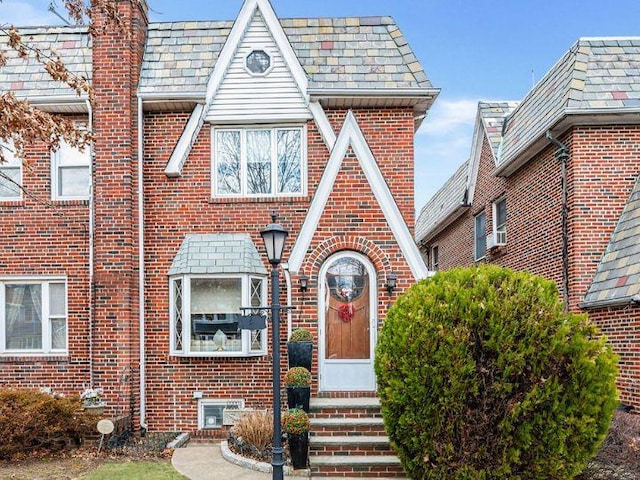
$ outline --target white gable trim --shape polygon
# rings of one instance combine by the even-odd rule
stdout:
[[[468,168],[467,197],[467,204],[471,205],[473,201],[479,168],[481,160],[482,147],[484,137],[487,135],[484,128],[484,124],[481,118],[480,107],[478,104],[478,110],[474,130],[470,160]]]
[[[173,151],[164,173],[169,177],[176,177],[181,175],[182,168],[186,160],[187,156],[196,140],[204,120],[203,112],[204,108],[204,104],[198,104],[194,109],[176,146]]]
[[[299,89],[304,98],[308,99],[307,91],[308,81],[306,75],[277,18],[269,0],[246,0],[220,53],[212,74],[208,82],[206,100],[207,106],[211,103],[230,65],[256,10],[259,10],[265,22],[284,58],[285,62],[290,70]]]
[[[338,173],[349,146],[351,146],[358,160],[402,252],[405,257],[415,279],[425,278],[428,274],[428,270],[397,205],[394,198],[389,189],[351,109],[347,114],[342,128],[337,138],[324,172],[299,235],[293,248],[289,261],[289,270],[297,274],[301,266],[334,185]]]
[[[256,10],[259,10],[283,57],[305,102],[309,105],[308,96],[308,79],[275,14],[269,0],[245,0],[240,12],[222,49],[207,85],[205,104],[196,106],[172,154],[165,170],[165,174],[170,177],[180,176],[182,168],[198,135],[207,115],[212,102],[221,84]],[[316,107],[309,106],[313,117],[322,134],[325,143],[330,147],[332,131],[328,133],[331,128],[322,108],[318,102]]]
[[[309,107],[317,127],[330,153],[333,149],[336,142],[336,136],[334,130],[333,130],[321,104],[317,101],[313,101],[309,103]]]

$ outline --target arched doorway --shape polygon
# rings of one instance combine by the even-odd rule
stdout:
[[[374,369],[374,349],[377,333],[377,284],[375,270],[367,258],[355,252],[339,252],[327,259],[319,273],[319,387],[321,391],[371,391],[376,389]]]

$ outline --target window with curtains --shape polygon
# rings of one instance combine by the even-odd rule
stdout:
[[[239,329],[238,320],[242,312],[241,307],[258,307],[264,305],[266,300],[266,278],[249,275],[184,275],[170,279],[171,327],[171,353],[175,355],[190,356],[247,356],[262,355],[266,353],[266,330],[251,331]],[[262,313],[257,310],[252,313]]]
[[[291,196],[304,194],[305,180],[305,140],[303,127],[290,127],[268,128],[251,127],[251,128],[213,129],[212,193],[214,197]]]
[[[66,283],[64,279],[18,279],[0,280],[0,353],[12,354],[67,353],[67,300]]]

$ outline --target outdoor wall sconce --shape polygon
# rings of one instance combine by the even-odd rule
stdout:
[[[308,276],[304,274],[300,276],[299,280],[300,290],[302,293],[306,293],[308,289],[308,284],[309,278]]]
[[[395,273],[391,273],[387,275],[387,278],[386,289],[389,295],[391,295],[395,290],[397,286],[397,276]]]

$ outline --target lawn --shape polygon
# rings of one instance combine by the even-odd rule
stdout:
[[[82,478],[85,480],[128,480],[132,479],[141,480],[186,480],[186,478],[175,471],[175,470],[169,462],[151,461],[129,461],[131,462],[106,463]]]

